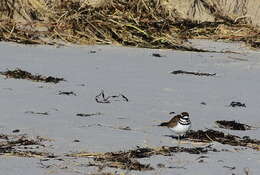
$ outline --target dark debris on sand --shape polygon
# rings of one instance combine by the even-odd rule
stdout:
[[[14,133],[19,133],[21,131],[19,129],[15,129],[11,132]]]
[[[238,136],[229,134],[226,134],[222,132],[210,129],[209,129],[205,131],[201,130],[195,131],[192,130],[190,131],[185,135],[191,140],[201,142],[214,142],[212,141],[218,142],[222,144],[227,144],[233,146],[240,146],[252,148],[258,150],[260,150],[260,140],[254,139],[249,138],[251,137],[246,136],[242,138]]]
[[[214,122],[218,125],[218,127],[227,129],[236,130],[241,130],[246,131],[244,130],[249,130],[253,129],[253,127],[246,124],[239,123],[234,120],[233,121],[219,120]]]
[[[6,135],[2,134],[1,136],[0,134],[0,155],[12,156],[21,157],[49,157],[53,156],[53,154],[46,152],[42,152],[36,151],[34,150],[41,147],[45,147],[46,146],[42,143],[47,140],[40,137],[37,137],[33,139],[28,137],[25,135],[18,135],[20,136],[14,135]]]
[[[50,114],[47,112],[39,112],[29,111],[24,112],[27,114],[40,115],[46,116]]]
[[[71,91],[59,91],[58,95],[68,95],[69,96],[70,95],[77,96],[77,94],[75,92]]]
[[[138,147],[135,149],[127,151],[110,152],[102,153],[88,153],[84,152],[80,153],[76,153],[67,155],[67,156],[72,157],[82,157],[93,158],[94,161],[87,165],[92,166],[96,166],[104,168],[104,167],[121,168],[119,169],[135,170],[140,171],[153,170],[154,168],[149,164],[144,164],[140,163],[137,159],[144,158],[148,158],[155,155],[171,156],[174,153],[185,152],[191,154],[201,154],[209,152],[210,151],[217,152],[219,151],[214,148],[212,148],[211,145],[204,147],[196,147],[190,148],[180,147],[174,146],[176,147],[169,147],[165,146],[156,148],[150,148],[148,147],[144,148]]]
[[[54,83],[55,83],[55,84],[60,82],[61,81],[66,81],[62,78],[58,78],[50,76],[35,75],[32,74],[28,72],[17,68],[18,69],[12,70],[8,70],[4,72],[0,72],[0,74],[6,76],[6,78],[23,79],[39,82]]]
[[[152,56],[155,57],[161,58],[159,57],[164,57],[164,56],[158,53],[153,53]]]
[[[96,112],[98,113],[77,113],[76,116],[83,117],[89,117],[93,116],[102,115],[102,113],[100,112]]]
[[[173,71],[170,73],[175,75],[180,74],[186,74],[190,75],[203,76],[214,76],[217,74],[215,73],[210,73],[196,72],[187,71],[179,70],[175,70],[177,71]]]
[[[238,102],[232,101],[229,106],[232,107],[246,107],[245,103]]]
[[[95,98],[96,102],[99,103],[111,103],[113,101],[121,101],[128,102],[129,100],[125,95],[121,94],[117,95],[105,96],[105,94],[103,90],[102,89],[101,93],[98,94]]]

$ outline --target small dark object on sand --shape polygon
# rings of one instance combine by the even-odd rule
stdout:
[[[104,91],[102,89],[101,93],[96,96],[95,99],[97,103],[111,103],[113,101],[123,101],[127,102],[129,101],[127,97],[126,96],[122,94],[109,96],[105,97]]]
[[[250,130],[254,127],[248,125],[236,122],[235,120],[231,121],[221,120],[219,120],[215,122],[218,126],[218,127],[227,129],[236,130]]]
[[[16,133],[20,132],[20,130],[18,129],[16,129],[11,132]]]
[[[38,82],[55,83],[59,83],[61,81],[66,81],[62,78],[58,78],[50,76],[45,77],[47,76],[38,75],[34,75],[26,71],[20,69],[17,69],[13,70],[8,70],[4,72],[0,72],[0,74],[4,75],[7,78],[24,79],[30,80]]]
[[[88,117],[97,115],[101,115],[103,113],[98,112],[96,113],[88,113],[90,114],[86,113],[80,113],[76,114],[76,116],[83,117]]]
[[[157,57],[163,57],[161,54],[157,53],[153,53],[152,56]]]
[[[245,103],[238,102],[232,101],[229,106],[232,107],[246,107]]]
[[[133,130],[128,126],[124,127],[118,127],[119,130],[127,130],[128,131]]]
[[[47,112],[39,112],[29,111],[24,112],[30,114],[44,115],[49,115],[49,113]]]
[[[234,165],[233,167],[227,166],[223,166],[223,168],[226,168],[232,170],[236,169],[236,167]]]
[[[48,83],[55,83],[55,84],[60,82],[61,81],[66,81],[62,78],[58,78],[50,76],[46,77],[42,77],[39,79],[35,81],[40,81]]]
[[[64,92],[66,91],[59,91],[58,95],[70,95],[77,96],[77,94],[72,91]]]
[[[207,105],[206,102],[202,102],[199,104],[203,105]]]
[[[195,72],[186,71],[180,70],[176,70],[178,71],[174,71],[170,73],[175,75],[180,74],[187,74],[201,76],[214,76],[217,74],[215,73],[209,73]]]

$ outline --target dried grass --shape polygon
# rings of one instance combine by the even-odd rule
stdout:
[[[180,17],[178,12],[173,5],[164,0],[111,0],[107,1],[101,0],[88,0],[86,1],[76,0],[2,0],[0,6],[0,40],[11,41],[28,44],[52,44],[63,43],[86,44],[110,44],[137,47],[154,48],[161,48],[187,50],[202,51],[191,47],[184,40],[191,38],[221,39],[230,40],[244,41],[258,48],[260,40],[259,31],[249,24],[243,16],[241,18],[223,13],[220,5],[206,0],[194,0],[190,13],[194,15],[201,10],[205,10],[216,18],[216,22],[205,23],[201,23]],[[238,4],[237,9],[244,9],[245,4]]]

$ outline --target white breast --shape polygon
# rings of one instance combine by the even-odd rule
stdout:
[[[182,125],[178,123],[175,127],[171,128],[170,129],[175,132],[175,133],[179,135],[183,135],[191,128],[191,124],[189,125]]]

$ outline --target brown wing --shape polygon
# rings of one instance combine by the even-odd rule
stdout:
[[[159,126],[163,126],[172,127],[176,126],[177,123],[181,117],[181,115],[177,115],[173,117],[170,121],[161,123]]]

